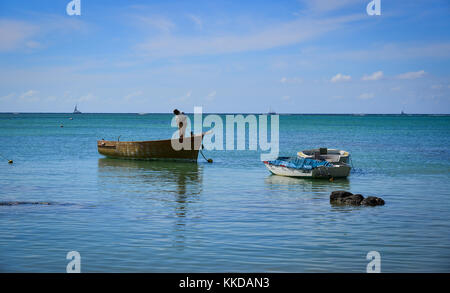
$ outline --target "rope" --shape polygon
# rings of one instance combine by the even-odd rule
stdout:
[[[8,159],[4,157],[4,156],[0,154],[0,158],[1,156],[4,160],[8,161],[9,164],[12,164],[13,162],[13,160]]]
[[[212,163],[214,161],[211,159],[207,159],[203,153],[201,149],[200,152],[203,157],[208,163]]]

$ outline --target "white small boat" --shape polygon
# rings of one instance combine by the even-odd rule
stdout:
[[[264,161],[266,168],[273,174],[282,176],[308,178],[346,178],[350,173],[352,167],[348,164],[349,156],[348,152],[337,150],[331,150],[332,154],[325,155],[325,149],[322,149],[322,155],[320,155],[320,148],[317,152],[310,152],[315,150],[300,151],[297,157],[279,157],[275,160],[271,161]]]

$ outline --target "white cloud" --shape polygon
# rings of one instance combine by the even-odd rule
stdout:
[[[187,14],[187,17],[195,24],[197,28],[202,29],[203,27],[203,23],[201,19],[197,16],[192,14]]]
[[[12,20],[0,20],[0,51],[8,51],[16,49],[22,47],[33,47],[36,43],[30,40],[38,31],[38,27],[34,25],[25,22]]]
[[[143,92],[141,91],[137,91],[130,93],[123,98],[127,101],[130,101],[132,99],[143,95]]]
[[[144,54],[154,57],[182,56],[189,55],[204,55],[232,53],[261,50],[265,50],[300,43],[328,32],[339,28],[353,21],[360,19],[362,15],[352,15],[348,16],[323,19],[299,19],[292,21],[268,25],[260,30],[249,33],[224,34],[204,36],[176,36],[168,34],[150,39],[136,46],[136,48]]]
[[[89,32],[87,23],[76,18],[70,18],[59,15],[46,14],[42,14],[38,20],[33,22],[7,19],[0,19],[0,52],[5,51],[10,51],[20,49],[37,49],[45,47],[42,42],[35,40],[37,38],[42,38],[52,33],[52,39],[57,34],[62,34],[70,38],[73,31],[80,32]]]
[[[421,71],[413,72],[408,72],[401,74],[397,75],[397,78],[400,79],[416,79],[421,77],[425,75],[426,72],[423,70],[419,70]]]
[[[16,94],[15,93],[11,93],[5,96],[0,97],[0,101],[8,101],[16,97]]]
[[[360,95],[359,94],[358,99],[366,100],[371,99],[375,96],[374,93],[364,93]]]
[[[25,92],[23,94],[19,96],[19,98],[21,101],[30,102],[34,102],[40,99],[35,95],[39,92],[35,90],[29,90]]]
[[[215,99],[216,95],[216,91],[212,91],[214,92],[209,93],[207,97],[206,98],[207,101],[213,101]]]
[[[330,81],[334,83],[344,81],[349,81],[351,80],[351,76],[350,75],[346,75],[339,73],[337,74],[336,75],[332,77]]]
[[[337,0],[339,1],[333,0],[303,0],[300,2],[302,2],[306,5],[307,9],[308,12],[313,11],[311,12],[316,12],[320,13],[327,12],[340,9],[351,4],[359,5],[357,4],[361,2],[360,0]],[[363,9],[365,8],[364,6]]]
[[[88,93],[88,94],[81,96],[78,100],[78,102],[85,102],[90,101],[96,98],[96,96],[91,93]]]
[[[367,81],[375,81],[383,78],[383,76],[384,76],[382,71],[377,71],[370,75],[364,75],[362,78],[362,80]]]
[[[303,81],[303,79],[299,77],[288,78],[286,77],[282,77],[280,81],[282,83],[302,83]]]
[[[192,94],[192,90],[189,90],[186,94],[180,97],[176,98],[172,98],[170,101],[173,103],[181,103],[186,101],[190,98]]]
[[[34,96],[34,95],[38,92],[34,90],[30,90],[26,92],[21,95],[20,98],[23,99]]]
[[[176,26],[172,21],[167,18],[153,15],[154,16],[140,16],[134,15],[132,17],[134,21],[137,21],[142,28],[146,29],[150,28],[151,29],[156,29],[162,32],[167,33],[168,33],[173,30]]]
[[[324,48],[313,47],[304,49],[304,58],[310,59],[318,59],[322,60],[327,59],[331,59],[344,60],[348,62],[365,61],[369,60],[374,61],[399,60],[409,60],[427,58],[425,59],[446,58],[450,58],[450,42],[441,42],[439,43],[426,43],[422,44],[414,43],[392,43],[371,47],[370,49],[356,50],[347,49],[338,51],[335,50],[331,51]]]

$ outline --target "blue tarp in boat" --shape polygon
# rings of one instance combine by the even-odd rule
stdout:
[[[277,166],[281,166],[296,169],[311,170],[320,166],[324,166],[329,167],[333,164],[327,161],[321,161],[313,159],[308,158],[290,157],[278,157],[277,159],[272,161],[268,161],[269,164]]]

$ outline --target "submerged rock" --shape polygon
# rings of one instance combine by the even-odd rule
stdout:
[[[378,197],[368,196],[370,197],[365,198],[361,203],[361,205],[374,206],[380,205],[384,205],[385,203],[383,199]]]
[[[5,202],[0,202],[0,206],[6,206],[23,205],[49,205],[52,203],[46,202],[33,202],[15,201],[9,201]]]
[[[331,204],[340,205],[346,205],[361,206],[359,205],[371,206],[384,205],[384,200],[380,198],[371,196],[366,198],[365,198],[360,194],[352,194],[351,192],[345,191],[333,191],[330,196],[330,202]]]

